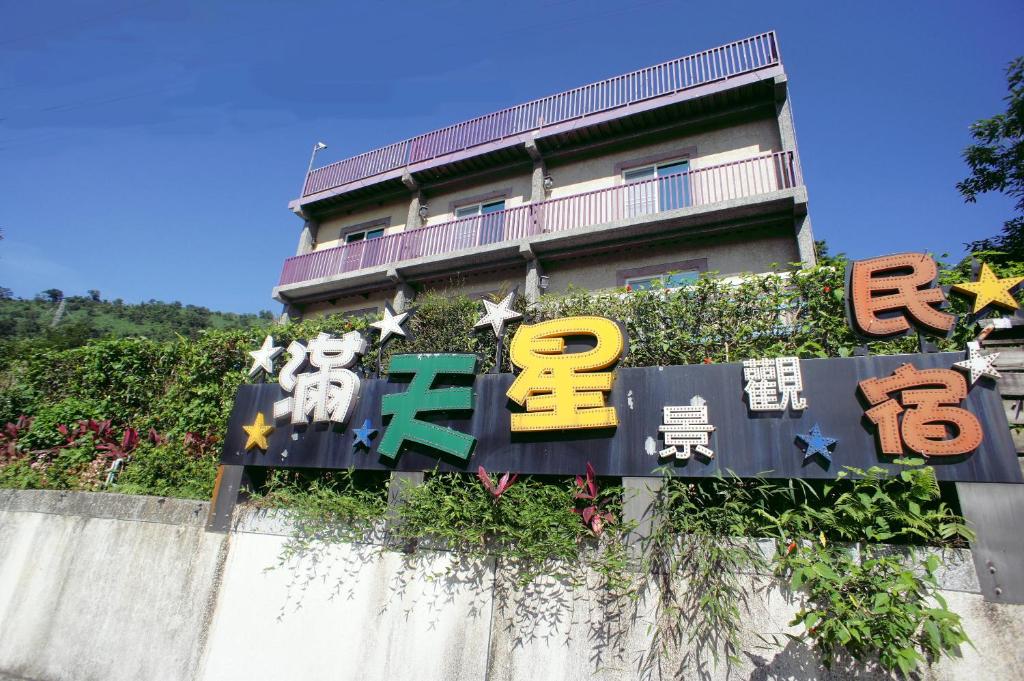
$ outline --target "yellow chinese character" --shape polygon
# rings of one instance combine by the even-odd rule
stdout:
[[[618,361],[624,347],[624,339],[619,326],[609,319],[591,316],[578,316],[547,321],[519,327],[512,341],[510,351],[511,361],[522,370],[507,392],[509,398],[526,409],[526,413],[511,415],[512,432],[612,427],[618,424],[615,407],[605,407],[603,391],[611,390],[614,379],[613,372],[599,372]],[[564,354],[565,338],[575,336],[594,336],[597,346],[586,351]]]

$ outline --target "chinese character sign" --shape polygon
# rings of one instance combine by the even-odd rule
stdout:
[[[291,416],[291,423],[295,425],[308,423],[311,416],[314,423],[331,422],[342,424],[346,422],[358,399],[360,388],[360,378],[349,369],[367,349],[367,343],[357,331],[351,331],[339,339],[323,332],[309,342],[308,348],[295,340],[288,347],[289,360],[279,373],[279,382],[282,389],[293,396],[274,402],[273,413],[275,419]],[[305,366],[307,361],[316,371],[299,373]]]
[[[512,364],[522,369],[506,393],[512,401],[526,408],[526,413],[511,415],[511,430],[515,432],[612,427],[619,425],[614,407],[605,406],[604,392],[611,390],[615,373],[600,370],[610,368],[620,357],[624,349],[624,339],[621,329],[613,320],[595,316],[578,316],[547,321],[519,327],[509,348]],[[597,344],[588,351],[564,353],[566,338],[591,335]]]
[[[474,437],[418,418],[421,412],[473,410],[473,390],[469,387],[432,388],[435,381],[440,375],[474,375],[477,357],[470,354],[407,354],[392,357],[388,374],[413,374],[413,379],[404,393],[384,395],[381,400],[381,415],[392,417],[377,448],[378,455],[391,459],[397,458],[401,447],[406,441],[422,444],[461,459],[467,459],[476,441]]]
[[[853,262],[848,273],[846,296],[850,320],[856,331],[866,336],[877,338],[893,337],[906,333],[915,325],[925,330],[943,335],[951,330],[955,322],[955,317],[938,309],[946,300],[943,291],[934,285],[939,268],[931,256],[919,253],[903,253]]]
[[[860,391],[872,406],[864,413],[877,428],[882,452],[891,455],[903,455],[905,446],[912,451],[927,456],[951,456],[967,454],[978,448],[982,441],[983,433],[980,423],[974,415],[959,406],[967,394],[967,385],[963,375],[948,369],[917,369],[909,364],[903,364],[890,377],[866,379],[859,384]],[[949,428],[955,429],[955,435],[950,436]]]
[[[783,411],[789,404],[793,410],[804,410],[807,406],[807,401],[799,394],[803,389],[803,385],[799,359],[794,357],[743,360],[743,371],[745,386],[744,390],[747,394],[751,411]]]
[[[714,457],[714,452],[708,446],[710,442],[710,433],[716,429],[709,423],[708,410],[705,400],[698,395],[692,398],[689,406],[664,406],[663,411],[663,425],[659,427],[659,432],[663,433],[666,447],[658,453],[660,457],[674,457],[681,460],[690,459],[693,451],[709,459]]]

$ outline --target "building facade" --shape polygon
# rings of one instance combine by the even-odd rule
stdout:
[[[273,294],[291,317],[337,313],[372,314],[389,301],[399,310],[425,290],[451,290],[475,297],[518,287],[528,300],[577,287],[595,290],[627,286],[681,285],[707,271],[723,276],[814,264],[813,239],[785,75],[775,34],[769,32],[459,123],[309,171],[301,195],[288,205],[304,221],[296,255],[287,259]]]

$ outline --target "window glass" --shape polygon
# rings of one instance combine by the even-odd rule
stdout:
[[[689,163],[688,160],[683,159],[637,168],[628,169],[623,171],[623,179],[627,182],[631,182],[661,177],[687,171]]]
[[[456,219],[476,216],[501,211],[505,209],[505,199],[486,203],[480,203],[459,207],[455,209],[455,215]]]
[[[699,278],[699,273],[696,271],[685,271],[669,274],[661,274],[642,277],[627,278],[624,283],[632,290],[645,290],[653,288],[672,288],[686,286],[696,282]]]
[[[662,177],[678,173],[685,172],[688,168],[688,161],[682,160],[683,161],[678,161],[660,165],[657,168],[657,176]]]
[[[626,182],[631,182],[655,178],[655,168],[652,166],[643,168],[627,170],[623,172],[623,177]]]
[[[345,236],[345,243],[351,243],[361,241],[367,239],[372,239],[382,237],[385,231],[384,227],[369,229],[350,233]]]

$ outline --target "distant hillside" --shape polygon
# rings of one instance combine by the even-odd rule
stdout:
[[[138,304],[128,304],[119,299],[111,301],[100,299],[97,291],[88,296],[71,296],[64,298],[58,290],[50,290],[30,300],[0,297],[0,341],[18,341],[36,338],[51,346],[72,347],[82,344],[91,338],[141,336],[156,340],[169,340],[179,336],[193,337],[202,329],[230,329],[245,328],[272,320],[273,316],[268,310],[256,314],[242,314],[212,311],[204,307],[161,302],[153,300]]]

